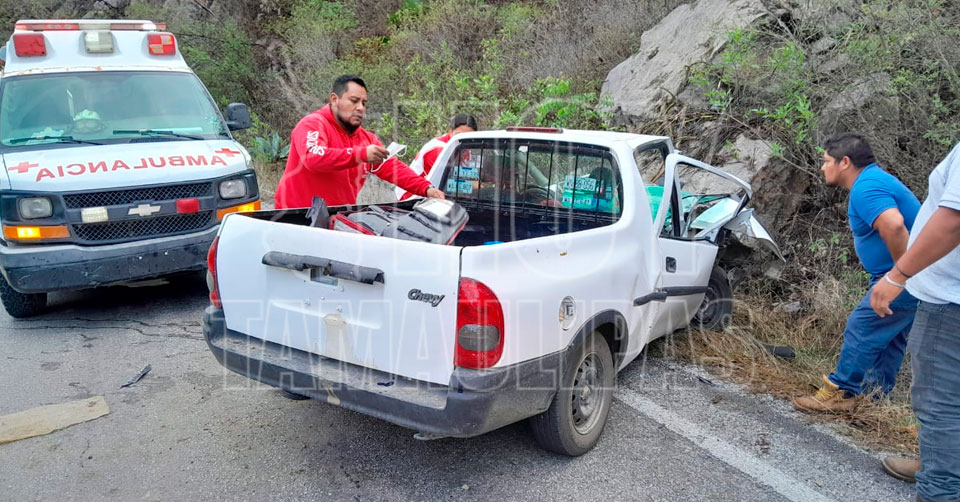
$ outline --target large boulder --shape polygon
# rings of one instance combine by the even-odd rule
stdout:
[[[610,99],[615,122],[624,123],[637,123],[657,118],[664,104],[673,99],[687,84],[687,67],[695,63],[709,61],[724,47],[728,32],[747,27],[766,15],[767,11],[760,0],[700,0],[677,7],[656,26],[642,34],[639,52],[610,71],[602,86],[601,94]]]
[[[854,20],[859,11],[861,2],[846,0],[780,0],[780,4],[785,8],[790,11],[794,19],[794,23],[801,31],[817,31],[828,34],[837,35],[841,34]]]
[[[741,134],[732,145],[722,149],[721,156],[726,160],[718,164],[720,168],[750,183],[753,191],[752,205],[756,207],[763,221],[770,224],[769,229],[773,230],[792,216],[801,202],[802,197],[814,178],[808,172],[816,172],[818,166],[811,166],[806,171],[795,166],[788,165],[783,159],[776,156],[774,145],[768,141],[748,138]]]
[[[821,131],[826,135],[841,131],[860,124],[885,124],[898,121],[900,105],[899,100],[896,96],[886,93],[891,83],[891,77],[884,73],[875,73],[863,77],[855,81],[845,89],[834,96],[823,108],[818,119]],[[866,133],[870,131],[860,131]]]

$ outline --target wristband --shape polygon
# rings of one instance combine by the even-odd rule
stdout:
[[[903,272],[902,269],[899,268],[897,264],[894,264],[894,269],[899,273],[908,279],[914,276],[910,275],[909,275]]]
[[[888,274],[887,274],[882,278],[888,283],[894,286],[898,287],[902,289],[906,287],[906,284],[897,282],[890,279]]]

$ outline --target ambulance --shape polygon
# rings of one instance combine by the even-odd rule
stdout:
[[[233,139],[230,131],[251,127],[248,106],[232,102],[222,115],[208,91],[182,58],[175,37],[159,22],[123,20],[20,20],[8,42],[0,50],[0,225],[0,298],[8,314],[19,319],[44,312],[48,293],[135,281],[204,268],[207,251],[225,214],[260,209],[258,186],[249,153]]]

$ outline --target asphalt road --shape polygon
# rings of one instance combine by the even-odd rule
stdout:
[[[762,396],[744,395],[736,386],[699,378],[696,370],[650,358],[638,359],[619,375],[617,396],[604,434],[595,451],[574,460],[540,450],[522,422],[473,439],[415,440],[411,431],[321,402],[287,400],[272,389],[224,371],[208,351],[198,322],[207,303],[205,286],[199,278],[186,278],[161,286],[132,288],[122,287],[53,295],[50,314],[21,322],[0,314],[0,415],[102,394],[112,408],[109,415],[53,433],[0,446],[0,500],[260,500],[264,499],[345,500],[480,500],[789,500],[884,501],[913,500],[912,486],[892,479],[880,470],[877,454],[862,451],[827,431],[809,425],[785,404]],[[149,363],[153,370],[134,386],[118,388]]]

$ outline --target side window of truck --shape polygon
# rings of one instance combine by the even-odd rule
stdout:
[[[666,163],[666,157],[669,151],[668,147],[662,143],[640,145],[634,152],[634,159],[645,186],[650,207],[651,217],[656,220],[657,213],[661,204],[664,190],[664,182]],[[667,217],[663,229],[662,235],[666,236],[671,234],[673,210],[668,209]]]
[[[673,230],[676,238],[692,240],[704,238],[702,231],[711,227],[716,223],[727,220],[735,213],[747,191],[738,184],[719,175],[694,165],[679,163],[676,167],[676,183],[679,190],[679,201],[683,216],[683,227]]]

